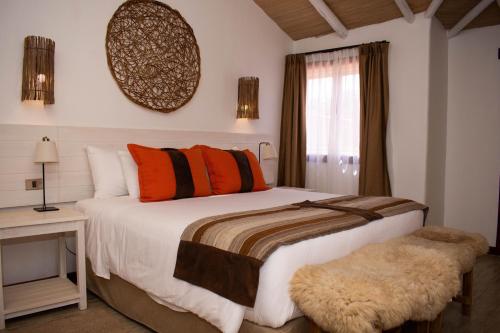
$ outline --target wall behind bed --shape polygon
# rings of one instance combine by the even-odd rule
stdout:
[[[3,0],[0,15],[0,44],[2,48],[0,61],[0,206],[26,205],[41,201],[41,191],[24,191],[24,178],[41,176],[39,167],[31,162],[35,142],[45,135],[57,141],[61,158],[60,164],[48,166],[48,201],[70,201],[91,195],[92,187],[83,151],[83,144],[99,141],[100,145],[123,146],[128,140],[163,146],[172,142],[172,136],[178,136],[184,144],[206,142],[228,147],[237,144],[255,149],[259,140],[271,140],[278,148],[285,55],[291,52],[292,41],[253,1],[239,0],[162,0],[178,10],[193,28],[200,48],[201,60],[201,78],[199,87],[192,100],[182,108],[170,114],[152,112],[132,103],[120,92],[107,67],[105,49],[106,24],[123,0]],[[51,38],[56,42],[55,65],[55,104],[42,109],[21,102],[21,81],[24,37],[28,35],[39,35]],[[4,283],[12,283],[50,276],[56,273],[56,243],[45,240],[30,244],[18,243],[4,246]],[[237,84],[239,76],[258,76],[260,80],[260,120],[236,120]],[[107,132],[107,137],[100,136],[101,132]],[[22,262],[25,270],[15,263]]]
[[[105,35],[108,22],[123,0],[2,0],[2,9],[0,13],[0,42],[2,46],[0,61],[0,123],[18,124],[128,128],[182,130],[272,134],[277,140],[279,133],[285,55],[291,52],[292,41],[253,1],[239,0],[162,0],[173,8],[178,10],[192,27],[200,47],[201,61],[201,78],[198,90],[191,101],[179,110],[166,115],[150,111],[131,102],[124,96],[114,81],[107,66],[105,48]],[[21,103],[21,81],[24,37],[33,34],[51,38],[56,42],[55,65],[55,104],[41,109]],[[258,76],[260,80],[260,120],[236,120],[237,88],[238,77],[246,75]]]
[[[36,144],[42,136],[47,135],[58,145],[59,162],[46,164],[46,177],[47,199],[48,203],[57,203],[72,202],[93,196],[94,189],[85,148],[90,145],[119,150],[127,150],[126,145],[131,142],[154,147],[172,147],[176,148],[187,147],[201,143],[227,149],[235,147],[242,149],[248,148],[258,154],[258,142],[272,140],[272,136],[263,134],[232,133],[200,131],[148,130],[140,129],[122,129],[87,127],[20,125],[0,124],[0,208],[17,206],[36,205],[41,203],[41,191],[25,191],[24,179],[41,178],[41,165],[33,163],[33,157]],[[262,161],[262,167],[268,181],[273,179],[276,161]]]

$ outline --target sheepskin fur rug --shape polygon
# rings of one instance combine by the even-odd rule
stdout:
[[[485,237],[477,233],[471,233],[456,229],[439,226],[427,226],[417,230],[411,234],[415,236],[433,241],[443,242],[453,244],[470,247],[474,251],[476,256],[485,255],[489,249],[489,245]]]
[[[322,265],[306,266],[297,271],[291,281],[290,293],[292,298],[302,311],[326,331],[340,333],[359,333],[378,332],[399,326],[408,320],[433,320],[445,307],[448,301],[460,291],[460,272],[457,263],[435,250],[411,245],[387,244],[374,244],[366,246],[346,257]]]
[[[461,247],[468,247],[472,251],[476,257],[486,254],[489,250],[489,244],[485,237],[478,233],[471,233],[456,229],[446,227],[434,226],[428,226],[415,231],[412,235],[432,241],[448,243],[449,244],[457,244]]]
[[[487,244],[481,236],[468,234],[447,228],[429,227],[420,230],[408,236],[397,238],[381,244],[368,245],[343,258],[320,265],[309,265],[298,270],[290,282],[290,291],[291,297],[301,310],[324,330],[339,333],[359,333],[378,332],[400,326],[407,320],[422,321],[434,320],[452,298],[458,294],[461,288],[461,273],[470,271],[477,256],[486,252]]]
[[[447,256],[451,259],[457,261],[459,265],[461,273],[471,272],[477,257],[486,254],[489,249],[489,245],[487,241],[482,235],[475,233],[469,233],[459,230],[450,228],[434,226],[428,226],[420,229],[407,236],[393,239],[388,242],[424,247],[428,249],[434,249]]]

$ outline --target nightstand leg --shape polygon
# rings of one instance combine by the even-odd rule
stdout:
[[[79,309],[84,311],[87,307],[86,283],[85,264],[85,255],[84,226],[82,222],[78,227],[76,234],[77,249],[77,261],[76,259],[77,267],[77,282],[79,290],[80,296]]]
[[[66,249],[66,238],[64,233],[58,237],[59,247],[59,277],[63,278],[67,278]]]
[[[5,327],[5,323],[4,304],[4,300],[3,281],[2,260],[2,245],[0,241],[0,329],[4,329]]]

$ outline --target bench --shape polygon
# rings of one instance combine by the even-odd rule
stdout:
[[[448,303],[453,299],[461,302],[464,314],[470,314],[472,302],[472,271],[476,258],[488,252],[488,243],[482,236],[443,227],[425,227],[409,235],[377,244],[370,244],[342,258],[318,265],[308,265],[298,270],[290,282],[290,293],[292,298],[305,315],[312,320],[311,333],[324,331],[341,333],[386,332],[440,332],[442,323],[442,313]]]

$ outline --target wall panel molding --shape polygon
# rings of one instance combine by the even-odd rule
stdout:
[[[126,149],[127,142],[158,147],[172,147],[176,148],[187,147],[197,144],[206,144],[227,149],[237,146],[241,149],[247,148],[257,153],[259,141],[272,141],[272,136],[263,134],[253,134],[195,131],[130,129],[83,127],[0,124],[0,208],[41,204],[42,191],[25,191],[24,186],[24,179],[41,178],[41,166],[32,162],[36,144],[43,136],[47,136],[57,144],[59,159],[58,164],[46,164],[47,203],[71,202],[91,197],[93,193],[93,185],[85,148],[90,145],[113,149]]]

